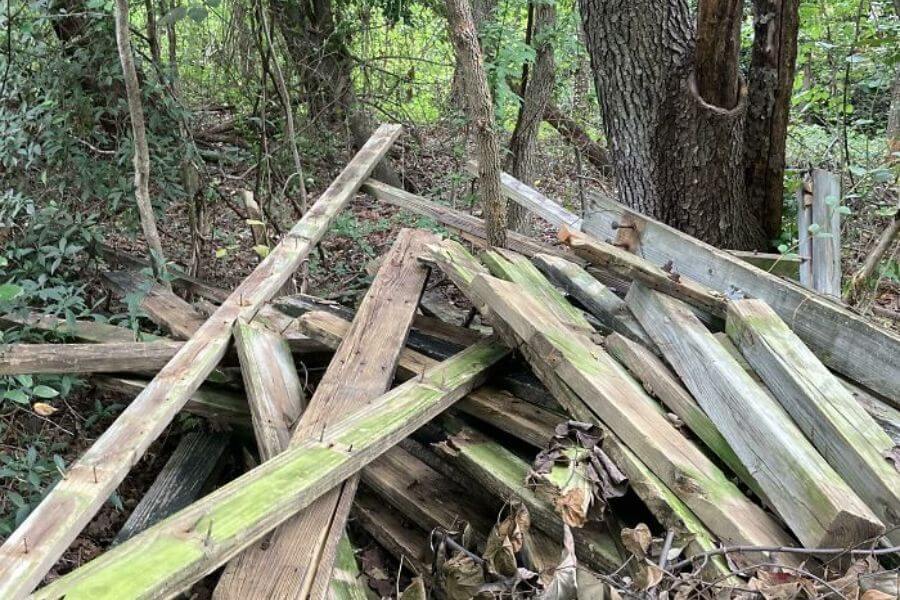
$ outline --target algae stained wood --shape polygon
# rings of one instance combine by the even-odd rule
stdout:
[[[308,438],[318,436],[323,427],[381,394],[391,385],[398,357],[404,345],[429,270],[418,259],[426,244],[437,240],[434,234],[404,228],[383,262],[355,317],[350,330],[344,338],[292,435],[292,443],[299,443]],[[348,509],[358,483],[357,477],[331,491],[274,533],[266,549],[253,548],[243,554],[236,565],[229,567],[229,577],[242,582],[243,593],[267,598],[275,592],[289,597],[309,595],[320,599],[328,588],[335,549],[344,526],[344,520],[337,513],[339,505]]]
[[[885,527],[813,447],[782,407],[753,380],[682,302],[636,284],[629,292],[628,302],[636,316],[663,351],[667,359],[758,483],[775,509],[804,545],[810,547],[851,547],[880,535]]]
[[[292,447],[169,518],[157,524],[40,590],[34,598],[57,599],[61,597],[103,599],[167,597],[185,589],[362,468],[417,429],[451,406],[487,378],[489,370],[508,355],[508,350],[495,340],[491,339],[474,345],[377,398],[357,411],[336,422],[328,423],[320,436]]]
[[[107,280],[125,296],[137,296],[140,300],[139,305],[153,321],[169,330],[174,337],[181,339],[189,339],[206,319],[187,302],[176,295],[170,288],[155,281],[139,273],[131,271],[119,271],[104,273]]]
[[[166,427],[219,362],[228,348],[233,323],[240,317],[250,319],[266,301],[276,294],[322,237],[333,220],[384,156],[400,132],[400,126],[382,125],[304,216],[204,324],[95,443],[67,469],[65,476],[0,547],[0,597],[15,600],[29,594],[127,474],[133,465]]]
[[[730,303],[727,322],[728,334],[747,360],[766,382],[772,393],[815,447],[844,480],[883,522],[893,545],[900,545],[900,532],[894,529],[900,525],[900,473],[886,458],[894,447],[892,440],[843,386],[788,327],[768,305],[758,300],[744,300]]]
[[[22,344],[0,345],[0,375],[51,373],[99,373],[156,371],[164,366],[183,347],[183,342],[169,341],[157,341],[155,342],[126,342],[54,344]]]
[[[653,401],[616,361],[588,339],[567,328],[542,306],[515,284],[480,275],[472,282],[475,293],[486,302],[497,319],[504,321],[521,342],[552,367],[553,373],[577,396],[596,418],[618,436],[650,470],[654,473],[690,508],[712,533],[727,543],[768,546],[789,543],[790,538],[764,511],[747,499],[705,455],[676,429],[655,406]]]

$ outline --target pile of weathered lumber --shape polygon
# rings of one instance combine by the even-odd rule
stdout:
[[[772,597],[896,594],[898,583],[883,571],[900,559],[900,338],[809,291],[600,197],[609,230],[586,231],[585,222],[510,177],[503,180],[507,195],[559,227],[562,246],[551,247],[512,233],[508,249],[490,248],[477,256],[459,242],[412,228],[400,231],[356,311],[305,295],[277,295],[341,210],[360,188],[383,200],[435,218],[480,247],[485,231],[480,220],[367,178],[398,136],[399,127],[382,126],[308,212],[237,289],[229,294],[188,276],[173,282],[200,300],[192,304],[136,272],[139,261],[106,248],[107,260],[126,269],[107,274],[111,290],[141,299],[141,309],[172,337],[142,336],[108,325],[8,314],[3,320],[64,334],[72,343],[0,348],[0,373],[76,372],[92,374],[97,386],[136,397],[0,548],[0,598],[22,598],[31,593],[156,438],[182,409],[203,416],[214,425],[187,434],[106,553],[33,592],[36,598],[168,598],[216,572],[214,598],[367,598],[367,579],[360,578],[354,544],[373,543],[395,558],[397,594],[407,598],[598,598],[661,592],[701,598],[755,592]],[[479,328],[440,320],[420,305],[425,282],[445,279],[467,297],[480,316]],[[245,475],[223,483],[216,465],[231,446],[252,446]]]

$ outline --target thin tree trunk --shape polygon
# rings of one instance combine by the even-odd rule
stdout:
[[[170,287],[163,250],[157,229],[149,192],[149,180],[150,162],[140,90],[130,44],[129,13],[127,0],[115,0],[115,26],[118,51],[122,66],[133,135],[135,178],[135,193],[142,229],[149,248],[154,274],[159,281],[166,286]]]
[[[551,101],[548,101],[544,114],[544,120],[551,126],[570,144],[577,148],[591,164],[598,169],[605,169],[610,166],[610,160],[606,149],[591,138],[589,134],[573,119],[567,115]]]
[[[745,180],[751,209],[763,217],[762,224],[767,240],[777,239],[781,232],[782,211],[784,195],[785,150],[789,112],[795,71],[799,22],[799,0],[753,0],[754,14],[754,39],[751,56],[751,68],[749,80],[749,103],[745,126]],[[804,76],[804,84],[809,83]]]
[[[722,57],[717,63],[707,58],[716,51],[703,47],[696,53],[694,19],[687,0],[580,0],[584,28],[620,196],[625,204],[712,244],[737,249],[755,249],[767,246],[760,216],[749,207],[744,179],[744,121],[747,107],[746,86],[736,69],[736,56]],[[738,46],[734,38],[739,10],[717,10],[721,0],[701,0],[701,28],[717,25],[721,30],[700,36],[713,48],[727,48],[734,54]],[[737,82],[736,102],[730,90],[725,107],[704,99],[698,80]],[[713,102],[720,101],[720,92],[707,92]],[[593,218],[594,208],[586,207],[585,220]],[[717,75],[712,72],[717,65],[730,73]]]
[[[895,75],[892,91],[889,113],[888,123],[886,131],[886,137],[888,148],[888,161],[892,163],[900,160],[900,69]]]
[[[452,40],[461,69],[466,93],[466,101],[469,117],[475,128],[479,156],[478,183],[482,198],[488,241],[491,246],[505,247],[507,222],[506,203],[500,192],[500,163],[498,137],[495,129],[493,104],[483,64],[483,57],[468,0],[447,0],[447,16]]]
[[[530,76],[523,70],[522,99],[515,128],[510,141],[510,153],[509,168],[513,176],[529,185],[533,184],[535,165],[535,147],[540,126],[553,89],[555,78],[555,68],[554,53],[550,35],[555,26],[556,18],[555,5],[541,1],[530,3],[533,18],[527,42],[535,49],[535,62]],[[526,234],[530,228],[531,220],[527,210],[515,203],[511,203],[508,208],[508,228]]]
[[[157,67],[161,66],[161,57],[155,10],[154,4],[153,0],[145,0],[145,7],[147,15],[147,35],[152,59]]]

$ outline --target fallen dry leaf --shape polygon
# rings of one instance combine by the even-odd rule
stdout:
[[[627,550],[640,560],[646,558],[648,550],[652,541],[652,536],[647,525],[643,523],[639,523],[635,528],[623,528],[621,531],[621,539],[624,546]]]
[[[58,411],[58,409],[49,404],[42,402],[35,402],[32,407],[34,412],[39,415],[44,417],[48,417],[52,415]]]

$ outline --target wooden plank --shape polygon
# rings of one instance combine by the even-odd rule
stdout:
[[[473,281],[473,291],[488,304],[496,320],[502,319],[524,345],[531,347],[533,354],[526,356],[533,365],[533,356],[543,357],[560,379],[569,386],[583,405],[626,444],[644,464],[678,496],[716,536],[728,543],[767,546],[788,543],[789,538],[767,514],[747,499],[707,457],[678,431],[654,406],[654,402],[614,359],[584,336],[567,328],[519,286],[479,274]]]
[[[614,236],[612,222],[622,220],[626,215],[639,225],[642,256],[656,264],[663,264],[671,260],[683,276],[726,294],[733,288],[767,302],[815,354],[824,363],[832,369],[896,402],[900,402],[900,336],[876,325],[839,304],[759,269],[715,248],[609,200],[597,197],[598,209],[590,223],[585,223],[585,231],[599,239]]]
[[[400,514],[372,492],[364,487],[360,487],[352,508],[353,518],[386,550],[404,565],[404,569],[422,577],[427,581],[431,582],[431,561],[428,550],[428,532],[402,518]]]
[[[745,300],[730,303],[727,322],[727,333],[755,370],[763,377],[772,393],[819,452],[885,525],[892,545],[900,545],[900,472],[885,458],[894,447],[893,442],[850,393],[797,337],[768,305],[758,300]]]
[[[404,228],[400,232],[363,301],[350,329],[338,349],[291,438],[293,443],[300,443],[312,436],[317,436],[323,427],[386,391],[392,382],[398,357],[403,347],[428,274],[428,268],[417,260],[426,245],[438,239],[432,233]],[[266,549],[254,548],[242,555],[231,577],[242,582],[242,596],[270,597],[275,596],[322,598],[329,584],[334,550],[345,523],[335,513],[343,499],[348,510],[359,480],[355,477],[326,495],[274,533]]]
[[[876,537],[884,531],[883,525],[812,446],[781,406],[759,387],[683,303],[640,285],[634,285],[629,292],[629,306],[706,413],[765,492],[769,501],[805,546],[812,547],[851,547]]]
[[[363,190],[381,201],[433,219],[458,232],[471,235],[480,240],[486,240],[486,229],[483,219],[481,219],[388,185],[370,178],[363,186]],[[565,256],[572,260],[579,260],[565,248],[541,243],[527,236],[511,231],[507,231],[507,248],[528,256],[541,252]]]
[[[166,597],[185,589],[344,480],[352,476],[385,451],[445,410],[485,380],[489,369],[508,355],[508,350],[493,339],[476,344],[383,395],[336,423],[328,423],[319,436],[292,447],[195,503],[40,590],[34,598],[57,599],[61,597],[103,599]]]
[[[442,418],[443,425],[455,432],[445,441],[436,447],[438,454],[450,463],[460,469],[501,499],[508,501],[512,499],[520,501],[529,511],[533,524],[553,539],[561,540],[563,535],[563,522],[549,499],[538,494],[526,483],[532,468],[527,462],[477,430]],[[592,567],[602,571],[618,568],[622,560],[614,543],[602,526],[597,523],[589,523],[585,527],[572,529],[578,558]]]
[[[223,387],[204,385],[199,388],[193,393],[184,406],[184,410],[191,413],[205,418],[218,426],[232,426],[250,428],[250,413],[246,398],[241,394]],[[121,394],[130,400],[141,394],[150,381],[137,378],[110,376],[98,376],[91,379],[98,388]]]
[[[809,227],[812,222],[812,200],[811,185],[807,177],[804,177],[797,191],[796,197],[797,213],[798,243],[797,253],[806,259],[801,263],[799,277],[800,284],[808,288],[812,288],[812,237],[809,231]]]
[[[812,201],[811,212],[812,224],[818,226],[818,230],[811,235],[812,288],[825,295],[837,298],[841,298],[841,255],[840,232],[840,214],[836,209],[840,200],[840,181],[837,175],[822,169],[812,169]]]
[[[92,343],[124,343],[140,341],[146,342],[162,340],[166,338],[143,332],[137,332],[118,326],[96,321],[77,320],[70,322],[65,319],[41,315],[37,313],[28,313],[23,315],[17,314],[7,314],[0,317],[0,325],[7,327],[28,327],[52,333],[64,338],[69,338]]]
[[[329,225],[388,150],[400,132],[400,126],[381,126],[306,214],[217,310],[84,455],[70,466],[64,479],[60,481],[0,548],[0,597],[16,600],[33,589],[147,449],[216,366],[228,348],[233,324],[239,316],[249,320],[284,284],[325,233]]]
[[[333,574],[328,595],[328,600],[371,600],[367,593],[367,587],[362,579],[356,560],[354,548],[345,534],[340,540],[337,549]]]
[[[800,257],[797,253],[789,254],[777,254],[752,251],[728,250],[729,253],[742,260],[760,269],[777,276],[791,279],[795,281],[799,281],[800,275],[801,264],[809,261]]]
[[[900,446],[900,411],[890,405],[883,400],[875,396],[862,388],[851,382],[841,379],[841,383],[845,386],[852,395],[875,421],[879,424],[892,440],[894,444]]]
[[[113,545],[119,544],[190,504],[199,497],[228,445],[230,436],[226,434],[203,431],[191,431],[184,435],[176,448],[141,500],[135,508],[113,541]]]
[[[537,268],[549,279],[582,305],[607,328],[611,331],[619,333],[642,344],[652,346],[652,342],[639,324],[630,313],[624,301],[579,265],[560,257],[544,254],[536,254],[532,259]]]
[[[766,498],[762,490],[713,423],[678,379],[656,355],[641,345],[618,334],[614,334],[607,337],[604,344],[607,350],[654,396],[681,419],[690,430],[736,475],[761,498]]]
[[[114,342],[89,344],[13,344],[0,346],[0,375],[51,373],[87,373],[140,372],[155,371],[163,367],[183,347],[183,342],[164,341],[154,342]]]
[[[199,329],[206,319],[187,302],[174,294],[171,289],[139,273],[131,271],[104,272],[104,277],[124,296],[136,296],[140,298],[139,306],[155,322],[168,330],[176,339],[188,339]]]
[[[589,193],[595,209],[583,223],[582,230],[599,240],[615,239],[620,223],[629,221],[639,239],[641,256],[659,266],[671,261],[682,275],[726,295],[736,289],[767,302],[827,366],[900,404],[900,379],[896,375],[900,370],[900,337],[839,305],[797,285],[761,270],[724,251],[713,247],[626,207],[606,195]],[[810,256],[801,249],[800,256]]]

